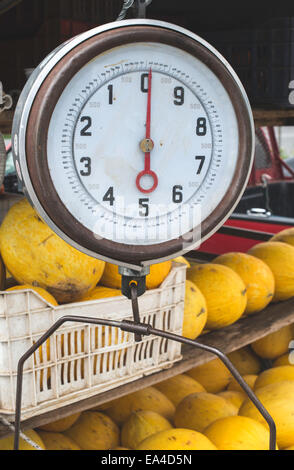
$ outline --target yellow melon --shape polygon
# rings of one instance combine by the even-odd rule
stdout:
[[[132,393],[112,401],[110,407],[105,410],[105,413],[114,421],[119,425],[123,424],[128,418],[133,411],[148,410],[154,411],[161,415],[170,421],[174,418],[175,407],[171,401],[162,393],[154,387],[149,387]]]
[[[170,271],[172,266],[171,260],[156,264],[150,266],[150,273],[146,277],[146,289],[153,289],[158,287],[168,275]],[[111,263],[106,263],[104,271],[100,281],[100,284],[106,287],[117,289],[121,289],[121,276],[118,271],[118,266]]]
[[[6,289],[6,291],[12,291],[30,289],[34,291],[42,297],[45,301],[50,303],[52,305],[57,307],[58,303],[54,297],[48,292],[44,289],[40,287],[33,286],[26,284],[24,285],[19,285]],[[50,340],[49,338],[46,342],[47,357],[47,361],[51,360],[50,359]],[[42,346],[41,346],[38,351],[39,351],[39,355],[40,363],[43,363],[43,353]],[[41,388],[43,387],[43,371],[41,370],[40,380]],[[48,369],[47,374],[47,378],[49,378],[50,374],[50,369]],[[35,358],[36,360],[36,355]]]
[[[257,244],[250,249],[248,253],[264,261],[269,267],[274,275],[275,283],[275,293],[273,299],[274,302],[288,299],[294,296],[294,272],[293,268],[294,262],[294,247],[286,243],[275,241],[270,241]]]
[[[70,438],[83,450],[108,450],[119,445],[119,428],[109,417],[102,413],[95,411],[86,411],[81,414],[79,418],[68,430],[64,432],[66,436]]]
[[[142,410],[140,411],[132,412],[128,419],[124,424],[121,431],[121,439],[122,445],[126,447],[131,449],[135,449],[143,440],[152,435],[157,433],[168,429],[172,429],[172,426],[168,420],[154,411],[146,410]]]
[[[118,270],[118,266],[114,264],[107,262],[106,262],[102,277],[101,278],[99,282],[101,285],[109,288],[116,289],[121,289],[121,276]]]
[[[255,354],[253,352],[249,346],[244,347],[232,352],[227,355],[230,360],[236,368],[241,375],[256,375],[260,372],[261,368],[261,362],[259,357]]]
[[[189,267],[191,266],[190,262],[183,256],[179,256],[179,257],[174,258],[172,261],[185,264]]]
[[[122,332],[117,328],[112,329],[103,326],[99,327],[97,326],[92,329],[92,337],[90,338],[91,352],[112,345],[116,345],[127,342],[130,334],[126,332]],[[122,295],[121,290],[109,288],[102,286],[96,286],[93,290],[79,299],[79,301],[88,301],[114,297]],[[120,358],[122,351],[118,351],[112,355],[105,353],[108,359],[104,360],[103,354],[98,357],[98,355],[94,355],[92,369],[96,373],[103,373],[103,367],[106,367],[108,371],[110,367],[115,367],[116,361]],[[68,336],[67,345],[67,351],[64,347],[63,355],[85,352],[84,335],[84,331],[82,330],[79,339],[76,335],[74,342],[70,336]],[[75,377],[79,372],[83,378],[84,376],[84,359],[81,359],[80,363],[74,363],[74,373]],[[68,367],[68,381],[69,379],[70,369]]]
[[[105,263],[82,253],[65,242],[47,226],[30,205],[26,199],[22,199],[11,207],[5,217],[0,228],[0,248],[4,263],[9,271],[19,284],[28,284],[46,289],[56,298],[59,303],[74,301],[95,287],[102,275]]]
[[[186,280],[185,293],[184,309],[184,313],[182,335],[190,339],[196,339],[204,329],[207,319],[207,310],[206,301],[203,295],[196,285],[192,281]]]
[[[269,450],[269,441],[270,437],[269,430],[261,423],[251,418],[240,416],[230,416],[219,419],[211,424],[205,429],[204,433],[215,445],[220,450]]]
[[[10,291],[21,290],[30,289],[34,291],[38,294],[45,300],[54,306],[56,306],[59,304],[58,303],[54,297],[49,292],[44,289],[40,287],[33,286],[31,285],[26,284],[24,285],[17,285],[10,288],[6,289],[6,291]]]
[[[177,406],[181,400],[191,393],[204,392],[206,391],[202,385],[191,377],[187,375],[183,374],[179,374],[170,378],[159,383],[154,386],[156,388],[166,396],[167,396],[172,403]]]
[[[96,406],[90,409],[92,411],[104,411],[111,406],[111,404],[113,400],[112,401],[106,402]]]
[[[116,447],[111,450],[120,450],[118,451],[123,450],[132,450],[125,447],[119,446]]]
[[[226,390],[218,393],[218,396],[220,396],[223,398],[224,398],[230,402],[239,409],[247,397],[246,393],[244,392],[233,390]]]
[[[88,293],[79,298],[79,301],[88,301],[95,300],[103,298],[107,298],[111,297],[122,296],[122,294],[120,290],[119,289],[115,289],[109,288],[102,286],[96,286],[95,288]]]
[[[227,326],[235,322],[241,317],[245,310],[247,302],[246,288],[244,283],[240,277],[231,269],[226,266],[218,264],[208,263],[191,266],[187,271],[187,279],[193,282],[200,290],[205,298],[207,306],[207,320],[206,327],[213,330]]]
[[[269,334],[257,340],[251,344],[251,346],[255,353],[262,358],[270,359],[274,359],[284,354],[288,351],[289,345],[293,338],[293,334],[292,327],[288,325],[275,332]]]
[[[172,429],[170,430],[166,430],[151,436],[143,441],[137,448],[136,450],[218,450],[207,437],[200,433],[193,430],[187,429]]]
[[[115,344],[118,344],[119,330],[118,328],[114,328],[114,336],[109,330],[107,335],[107,327],[101,326],[101,332],[99,335],[99,328],[95,326],[94,337],[95,338],[91,338],[91,344],[93,344],[94,348],[97,349],[101,348]],[[96,286],[93,290],[79,299],[79,301],[96,300],[105,298],[109,298],[118,296],[122,296],[121,290],[109,288],[102,286]],[[80,346],[78,343],[77,338],[75,338],[74,347],[71,343],[71,337],[68,338],[68,354],[73,354],[79,352],[84,352],[84,332],[82,329],[80,340]],[[126,342],[130,334],[122,331],[121,338],[120,342]],[[96,370],[97,355],[94,358],[94,370]]]
[[[127,342],[130,333],[124,332],[120,332],[119,328],[114,328],[112,333],[109,328],[103,326],[92,329],[93,337],[91,337],[90,342],[92,348],[91,352],[111,345],[116,345]],[[79,302],[97,300],[107,298],[122,296],[121,290],[109,288],[102,286],[97,286],[87,294],[78,299]],[[112,355],[105,353],[107,356],[106,362],[104,359],[103,354],[99,356],[94,354],[92,368],[95,374],[97,373],[102,373],[105,366],[108,371],[110,367],[114,368],[121,355],[122,351],[118,351]],[[69,335],[68,337],[67,346],[67,352],[64,347],[63,355],[85,352],[84,337],[84,332],[82,329],[79,341],[76,335],[75,340],[74,343]],[[73,367],[75,377],[79,372],[83,378],[84,376],[84,358],[79,363],[75,362]],[[68,380],[70,381],[69,375],[70,373],[70,368],[68,368]]]
[[[47,450],[81,450],[79,446],[71,439],[63,434],[58,432],[50,432],[40,431],[39,434],[43,441]]]
[[[191,429],[201,432],[211,423],[218,419],[227,416],[238,415],[238,408],[222,397],[217,395],[205,392],[201,392],[199,393],[191,394],[184,398],[179,404],[176,409],[174,420],[175,427]]]
[[[265,370],[258,377],[256,381],[254,386],[254,390],[265,386],[272,383],[291,380],[294,381],[294,367],[290,365],[283,365],[285,366],[280,366]]]
[[[229,383],[231,377],[231,373],[228,369],[219,358],[217,358],[187,371],[186,374],[188,375],[201,384],[207,392],[213,393],[217,393],[225,389]]]
[[[0,254],[0,290],[5,290],[6,283],[6,279],[10,278],[11,276],[9,272],[7,270],[5,266],[2,258]]]
[[[168,275],[172,267],[172,262],[173,261],[169,260],[164,262],[155,264],[150,266],[150,272],[146,277],[146,289],[154,289],[160,286],[161,284],[165,279]]]
[[[235,252],[230,252],[217,257],[213,262],[229,267],[239,275],[245,284],[247,292],[247,304],[244,314],[251,314],[259,311],[265,308],[271,301],[273,299],[275,287],[275,282],[273,274],[268,265],[258,258],[245,253]]]
[[[81,414],[80,412],[68,416],[60,419],[46,424],[38,427],[40,428],[37,429],[44,431],[54,432],[58,433],[66,431],[68,429],[77,421]]]
[[[275,360],[272,365],[272,367],[276,367],[286,365],[294,365],[294,354],[292,350],[290,353],[288,352],[282,355],[276,359]]]
[[[235,379],[236,378],[231,377],[227,390],[234,391],[234,390],[237,391],[246,393],[244,390]],[[242,377],[246,383],[252,390],[254,389],[254,385],[256,381],[258,376],[253,374],[247,374],[249,375],[245,375]]]
[[[39,435],[36,431],[31,429],[32,430],[23,430],[24,434],[42,449],[45,450],[45,445],[43,441]],[[8,437],[0,439],[0,450],[13,450],[14,448],[14,435],[13,435],[8,436]],[[30,445],[27,441],[21,438],[20,437],[19,444],[19,450],[39,450],[34,447]]]
[[[271,241],[277,241],[287,243],[293,246],[294,246],[294,227],[290,227],[292,228],[285,229],[279,232],[273,236],[270,240]]]
[[[275,422],[277,431],[277,443],[280,449],[282,449],[294,445],[294,381],[284,381],[280,382],[276,382],[257,389],[255,392],[256,395]],[[240,408],[239,413],[240,416],[246,416],[259,421],[264,424],[266,422],[258,410],[251,401],[250,399],[247,399]]]

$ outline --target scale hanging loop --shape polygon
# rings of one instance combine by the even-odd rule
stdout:
[[[132,301],[133,321],[134,319],[135,324],[139,324],[140,322],[138,299],[139,296],[143,295],[146,289],[146,275],[148,275],[150,271],[149,265],[141,269],[141,271],[135,271],[135,270],[123,267],[119,267],[119,272],[122,276],[122,281],[121,288],[122,294]],[[137,342],[141,341],[142,337],[140,334],[135,333],[135,341]]]
[[[152,0],[135,0],[133,7],[135,10],[135,17],[138,18],[146,18],[146,8],[151,4]]]
[[[135,9],[134,10],[134,17],[137,18],[146,18],[146,8],[151,4],[152,0],[124,0],[124,2],[121,10],[116,20],[116,21],[120,21],[126,18],[127,11],[131,8]]]
[[[139,271],[132,269],[119,266],[118,270],[122,277],[121,290],[123,295],[125,295],[128,299],[132,299],[132,287],[136,286],[136,291],[138,297],[144,294],[146,287],[146,275],[148,275],[150,271],[150,267],[148,266],[144,267]]]
[[[120,21],[124,19],[125,19],[128,9],[132,7],[134,3],[135,0],[124,0],[124,2],[121,10],[117,18],[116,17],[116,21]]]

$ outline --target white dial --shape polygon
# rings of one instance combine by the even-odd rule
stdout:
[[[238,129],[236,117],[228,94],[217,78],[207,66],[191,55],[172,46],[146,42],[126,45],[115,48],[87,63],[70,81],[59,99],[51,118],[48,136],[48,161],[52,180],[64,203],[79,221],[98,236],[126,244],[153,244],[179,237],[187,232],[212,212],[229,187],[236,165],[236,156],[238,149]],[[148,153],[143,151],[149,122],[152,147]],[[150,159],[149,168],[152,174],[145,173],[148,154]],[[142,177],[138,181],[137,177],[143,171]],[[148,104],[150,113],[147,118]]]

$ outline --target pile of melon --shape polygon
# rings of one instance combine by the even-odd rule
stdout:
[[[204,330],[215,330],[225,327],[234,323],[242,317],[258,313],[264,309],[271,303],[287,300],[294,296],[294,228],[281,231],[267,242],[259,243],[252,247],[247,253],[235,252],[226,253],[216,257],[211,263],[194,263],[187,270],[187,283],[192,282],[200,291],[206,300],[207,318]]]
[[[35,288],[37,292],[54,305],[66,303],[120,295],[121,277],[118,272],[118,267],[82,253],[68,244],[52,231],[31,206],[25,198],[10,207],[0,227],[0,250],[2,259],[7,270],[18,286],[24,288],[28,287]],[[168,274],[171,268],[171,260],[170,261],[151,266],[151,270],[146,280],[148,290],[158,287]]]
[[[220,360],[214,359],[209,362],[190,369],[186,373],[171,377],[161,382],[86,411],[75,414],[25,432],[34,441],[45,450],[268,450],[270,433],[267,423],[243,390]],[[277,432],[277,450],[294,450],[294,360],[288,350],[289,342],[293,337],[294,325],[289,325],[262,338],[250,345],[230,353],[229,358],[275,421]],[[13,436],[0,440],[0,450],[13,448]],[[21,439],[20,448],[24,450],[34,450],[31,446]],[[264,358],[268,367],[264,367]]]
[[[26,432],[41,447],[50,450],[126,449],[147,450],[189,449],[208,450],[246,450],[269,449],[269,429],[263,418],[218,358],[185,373],[107,403],[100,407],[77,414]],[[184,310],[183,335],[193,340],[206,331],[219,329],[228,326],[245,316],[253,315],[263,310],[272,302],[284,301],[294,296],[294,228],[279,233],[267,242],[257,244],[246,253],[231,252],[217,257],[210,263],[189,263],[182,257],[175,260],[188,264]],[[121,279],[117,266],[85,255],[63,241],[47,226],[25,199],[11,207],[0,227],[0,252],[4,264],[0,273],[8,271],[15,285],[10,289],[31,288],[52,305],[90,300],[121,295],[120,289]],[[294,449],[294,360],[290,362],[288,349],[294,335],[293,327],[289,325],[262,338],[247,347],[230,354],[231,360],[275,420],[277,427],[277,448],[282,449]],[[170,272],[172,261],[152,265],[147,280],[147,289],[153,289],[159,286]],[[0,449],[12,449],[12,437],[0,440]],[[21,439],[21,449],[31,449],[29,444]]]
[[[183,256],[175,260],[187,264],[187,275],[183,327],[183,335],[191,339],[195,339],[204,332],[221,328],[232,324],[244,316],[251,315],[261,311],[271,302],[282,301],[294,296],[294,228],[280,232],[267,242],[257,244],[246,253],[231,252],[217,257],[210,263],[193,263],[191,267],[189,263]],[[120,296],[121,277],[116,265],[93,258],[70,246],[49,228],[30,205],[26,199],[22,199],[11,207],[4,219],[0,228],[0,252],[6,269],[12,277],[15,285],[8,290],[31,288],[53,305],[71,302],[92,300],[108,297]],[[159,287],[171,270],[172,261],[166,261],[151,266],[146,282],[147,290]]]

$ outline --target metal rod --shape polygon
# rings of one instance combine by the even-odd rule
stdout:
[[[89,317],[69,316],[64,316],[59,319],[20,359],[18,364],[17,375],[16,405],[15,416],[14,450],[18,450],[19,446],[19,440],[21,416],[22,387],[23,375],[23,369],[24,363],[35,351],[39,347],[64,323],[69,321],[74,322],[97,324],[116,327],[120,328],[124,331],[128,331],[140,335],[154,335],[185,344],[207,351],[217,356],[227,367],[269,425],[270,434],[269,445],[270,450],[276,450],[276,427],[273,419],[256,396],[231,362],[224,353],[216,348],[205,345],[193,340],[165,331],[153,328],[152,325],[130,321],[121,321],[98,319]]]
[[[135,284],[132,284],[131,287],[131,297],[133,316],[135,324],[140,323],[140,319],[138,302],[137,287]],[[136,342],[140,342],[142,339],[142,335],[137,333],[135,333],[135,340]]]
[[[160,330],[152,328],[149,328],[149,333],[152,334],[183,343],[197,348],[202,349],[218,356],[218,357],[225,365],[230,371],[239,384],[243,389],[253,403],[264,418],[268,424],[270,432],[269,450],[276,450],[276,428],[274,420],[245,381],[232,363],[224,353],[217,348],[208,346],[178,335],[168,332],[164,332]]]

